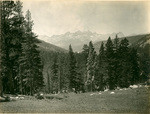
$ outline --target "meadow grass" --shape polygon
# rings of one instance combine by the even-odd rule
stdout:
[[[89,93],[91,92],[78,94],[72,93],[67,94],[51,95],[49,94],[45,95],[45,99],[39,100],[35,98],[30,97],[26,98],[23,100],[19,100],[8,102],[1,102],[0,105],[0,112],[6,112],[6,113],[10,112],[15,113],[19,113],[23,112],[23,113],[27,112],[29,113],[38,112],[42,113],[46,112],[57,113],[84,113],[120,113],[118,112],[127,113],[148,113],[149,111],[149,91],[146,87],[141,87],[141,88],[122,90],[118,90],[102,92],[99,95],[99,92]],[[114,92],[114,95],[109,93]]]

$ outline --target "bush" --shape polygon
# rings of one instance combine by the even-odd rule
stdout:
[[[10,101],[10,97],[6,96],[5,101],[7,101],[5,102]]]
[[[35,96],[36,98],[42,100],[40,99],[44,99],[43,93],[39,93]]]

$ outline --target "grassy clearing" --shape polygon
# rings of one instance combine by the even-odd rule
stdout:
[[[114,113],[119,112],[123,112],[130,113],[128,112],[141,113],[148,113],[149,109],[149,94],[148,89],[144,88],[146,87],[141,87],[141,88],[122,90],[117,90],[113,91],[116,94],[110,94],[112,91],[102,92],[99,95],[98,91],[91,95],[91,93],[85,93],[77,94],[73,93],[56,95],[45,95],[46,99],[40,100],[30,97],[26,98],[23,100],[18,100],[10,102],[4,102],[0,103],[0,112],[16,112],[14,113],[21,112],[41,112],[41,113],[45,112],[49,112],[53,113],[58,112],[66,112],[71,113],[75,112],[79,113],[83,113],[90,112],[88,113],[95,112],[109,112]]]

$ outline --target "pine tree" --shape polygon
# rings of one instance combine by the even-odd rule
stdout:
[[[11,33],[13,19],[12,19],[14,16],[12,12],[14,11],[15,6],[15,2],[13,1],[2,1],[1,4],[1,44],[2,42],[1,49],[1,73],[3,89],[4,92],[9,92],[14,93],[14,83],[13,70],[11,62],[10,52],[13,52],[11,51],[12,49],[11,44],[12,44],[11,42],[13,41],[12,36],[13,36],[12,31]]]
[[[89,46],[86,44],[84,44],[82,53],[83,53],[86,59],[87,59],[89,51]]]
[[[75,84],[76,71],[75,72],[76,66],[76,62],[75,58],[71,45],[69,45],[69,67],[70,65],[69,74],[70,72],[69,76],[70,82],[69,86],[71,86],[69,88],[71,89],[75,87],[76,83]]]
[[[14,2],[15,1],[3,1],[2,4],[2,10],[1,8],[2,13],[1,17],[2,23],[2,56],[2,71],[3,79],[2,77],[4,90],[6,92],[16,93],[19,92],[19,86],[21,85],[20,81],[19,68],[19,60],[21,53],[22,49],[21,51],[22,42],[24,37],[24,33],[25,33],[23,25],[24,25],[24,18],[22,14],[22,2],[18,1]]]
[[[59,86],[58,84],[59,88],[59,91],[65,91],[63,90],[68,91],[69,89],[69,69],[68,71],[69,67],[68,60],[68,55],[63,53],[59,53],[58,60],[59,67],[58,70],[59,68],[58,72],[59,76],[58,75],[59,79]]]
[[[87,77],[86,84],[88,88],[89,91],[93,91],[94,87],[93,86],[94,76],[95,64],[96,60],[95,62],[96,58],[96,52],[94,50],[93,44],[91,40],[89,43],[89,52],[87,60],[87,66],[86,64],[87,68]]]
[[[131,66],[130,67],[130,73],[131,77],[130,80],[130,84],[133,84],[131,85],[139,83],[140,81],[140,74],[139,76],[140,71],[139,64],[139,59],[138,61],[139,58],[137,54],[137,49],[133,48],[131,48],[129,52],[129,62]]]
[[[19,75],[19,63],[18,61],[21,54],[21,50],[22,52],[21,48],[24,36],[24,31],[25,33],[24,29],[23,24],[24,26],[24,18],[22,12],[22,2],[18,1],[17,0],[14,8],[14,13],[15,11],[13,18],[12,17],[11,29],[12,39],[10,43],[11,46],[10,59],[13,71],[12,70],[13,74],[13,78],[14,82],[15,93],[18,92],[19,92],[19,87],[21,84],[21,77]]]
[[[70,81],[69,72],[69,64],[68,59],[69,61],[68,54],[66,55],[65,53],[61,59],[62,63],[61,61],[63,71],[63,75],[59,75],[62,77],[60,77],[60,81],[62,86],[62,89],[68,91],[69,89],[69,79]]]
[[[106,67],[105,52],[104,48],[104,44],[102,41],[101,46],[99,52],[99,54],[97,58],[97,67],[96,65],[97,69],[96,67],[95,81],[98,88],[96,89],[100,91],[104,90],[105,85],[106,87],[107,74]]]
[[[85,92],[85,88],[86,90],[85,86],[86,88],[85,83],[87,79],[86,78],[87,73],[86,68],[87,59],[89,51],[89,49],[88,45],[84,44],[83,49],[84,50],[80,53],[75,53],[76,58],[78,65],[77,63],[78,69],[77,67],[78,71],[78,74],[82,76],[78,76],[80,77],[80,85],[81,83],[80,90],[83,92]]]
[[[111,38],[109,37],[106,44],[106,56],[107,62],[108,66],[107,64],[108,78],[108,85],[110,90],[113,90],[114,89],[116,84],[115,85],[115,80],[114,65],[114,55],[113,44]]]
[[[70,44],[69,49],[69,76],[70,82],[69,87],[71,91],[74,87],[75,91],[75,92],[79,91],[80,85],[80,75],[78,71],[77,73],[77,64],[75,56],[71,46]]]
[[[55,55],[54,61],[52,67],[52,75],[53,73],[52,80],[53,85],[52,83],[53,92],[58,93],[58,87],[59,89],[58,85],[59,87],[59,81],[58,72],[58,68],[57,55]]]
[[[119,72],[118,83],[119,87],[129,87],[130,83],[130,78],[131,80],[130,75],[131,77],[130,72],[131,69],[129,68],[131,68],[129,60],[129,42],[126,38],[122,40],[121,41],[121,42],[119,46],[119,53],[118,57],[119,55],[119,59],[118,63],[119,61],[119,67],[120,65],[119,69],[120,73]]]
[[[120,74],[118,73],[120,73],[120,69],[118,68],[120,68],[119,61],[120,57],[119,59],[119,44],[120,44],[118,36],[116,34],[116,38],[115,38],[113,43],[114,49],[113,47],[114,51],[114,71],[115,81],[114,79],[115,83],[115,86],[118,86],[118,78]]]
[[[22,54],[20,58],[20,74],[22,75],[24,88],[24,93],[27,94],[33,95],[34,92],[38,92],[44,85],[42,73],[43,66],[42,65],[39,53],[41,53],[36,49],[38,48],[37,43],[39,43],[39,42],[36,37],[37,37],[32,31],[33,21],[31,19],[31,14],[29,10],[28,10],[25,17],[26,17],[25,28],[25,38],[22,45]]]
[[[117,53],[117,51],[119,47],[119,39],[117,35],[116,36],[113,43],[115,53]]]
[[[145,46],[141,47],[138,48],[139,60],[140,74],[140,82],[144,83],[144,82],[148,81],[148,80],[150,77],[149,78],[150,74],[150,44],[146,44]]]

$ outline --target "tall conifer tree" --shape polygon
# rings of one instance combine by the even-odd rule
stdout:
[[[114,79],[115,83],[115,86],[118,86],[118,78],[120,74],[118,73],[120,73],[120,69],[118,68],[120,68],[119,61],[119,44],[120,44],[118,36],[116,34],[116,38],[114,40],[113,45],[114,49],[113,47],[114,51],[114,73],[115,81]]]
[[[24,19],[22,9],[22,2],[18,1],[16,1],[14,9],[15,14],[14,12],[13,16],[14,15],[12,19],[11,28],[12,39],[10,43],[11,46],[10,59],[12,67],[13,76],[11,77],[13,77],[15,92],[16,93],[20,91],[19,88],[21,81],[21,79],[19,73],[19,58],[21,55],[21,51],[22,53],[21,47],[23,42],[25,30],[24,32]]]
[[[96,68],[95,81],[98,88],[98,90],[102,91],[102,89],[103,91],[106,84],[106,81],[108,77],[107,76],[106,65],[105,52],[104,48],[104,44],[102,41],[101,46],[99,52],[99,54],[97,58],[97,64]]]
[[[113,58],[114,60],[114,55],[113,44],[111,38],[109,37],[106,44],[106,56],[107,62],[108,66],[107,64],[108,78],[108,85],[110,90],[114,89],[115,87],[115,81],[114,66],[114,62]]]
[[[23,78],[24,88],[26,94],[27,91],[27,94],[33,95],[33,93],[38,91],[43,87],[44,81],[43,83],[42,68],[43,68],[42,65],[41,60],[39,55],[39,51],[36,49],[38,48],[37,43],[39,43],[39,42],[36,37],[37,37],[32,31],[33,21],[31,19],[31,14],[29,10],[28,10],[25,17],[26,20],[25,25],[25,37],[24,42],[22,46],[22,55],[20,59],[20,72]]]
[[[129,52],[129,62],[131,66],[130,67],[130,73],[131,77],[130,80],[130,84],[133,84],[131,85],[136,84],[140,82],[140,73],[139,62],[138,58],[139,60],[139,58],[137,54],[137,49],[133,48],[131,48]]]
[[[80,75],[78,71],[77,70],[78,66],[77,68],[77,62],[73,51],[71,45],[69,47],[69,73],[70,85],[70,89],[71,91],[73,87],[75,90],[75,92],[79,91],[80,85]]]
[[[13,67],[11,63],[12,62],[11,59],[12,59],[11,56],[12,50],[11,52],[12,48],[11,46],[13,39],[12,28],[14,26],[12,26],[14,14],[13,14],[15,6],[15,2],[13,1],[1,1],[1,45],[2,43],[1,48],[1,73],[2,79],[3,91],[6,92],[14,93],[15,91],[14,84]],[[15,39],[14,41],[16,41]]]
[[[128,87],[130,85],[130,81],[131,77],[130,79],[131,76],[129,71],[132,69],[130,69],[129,54],[129,42],[126,38],[122,40],[121,41],[119,47],[119,56],[118,54],[119,58],[119,67],[120,65],[119,69],[120,73],[119,74],[118,81],[118,85],[121,87]]]
[[[52,78],[52,82],[53,92],[57,93],[59,88],[59,83],[58,70],[58,66],[57,57],[57,53],[54,58],[54,61],[52,67],[52,74],[53,74]]]
[[[87,69],[87,77],[86,84],[88,88],[88,91],[93,91],[94,87],[93,88],[94,84],[93,86],[94,77],[94,74],[95,70],[94,72],[95,68],[95,64],[96,60],[95,62],[96,58],[96,52],[94,50],[93,44],[91,40],[89,43],[89,51],[87,61],[87,65],[86,63]]]

